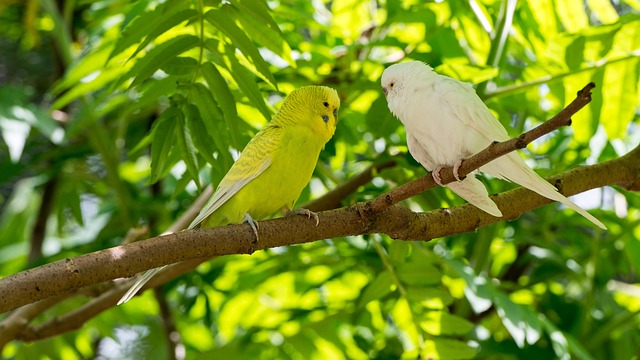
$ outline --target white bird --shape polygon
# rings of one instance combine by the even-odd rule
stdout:
[[[449,77],[438,74],[429,66],[419,61],[411,61],[392,65],[382,73],[381,84],[390,110],[405,126],[408,148],[413,157],[427,169],[431,171],[435,182],[441,185],[440,170],[447,166],[454,166],[454,175],[458,178],[457,170],[463,159],[478,153],[495,141],[504,141],[510,139],[506,130],[477,95],[471,85]],[[558,201],[571,208],[601,228],[606,229],[604,224],[558,192],[556,188],[532,170],[517,153],[512,152],[483,166],[479,170],[494,177],[514,182],[554,201]],[[488,195],[486,188],[472,173],[462,180],[444,185],[475,206],[496,217],[501,217],[502,213]]]

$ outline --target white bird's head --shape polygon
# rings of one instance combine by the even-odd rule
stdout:
[[[387,100],[389,108],[394,114],[398,115],[397,111],[403,105],[398,102],[402,102],[410,92],[409,87],[423,84],[431,75],[435,74],[430,66],[420,61],[411,61],[392,65],[385,69],[381,78],[381,86]]]

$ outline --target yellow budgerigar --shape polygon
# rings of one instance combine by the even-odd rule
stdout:
[[[340,102],[337,92],[329,87],[319,86],[305,86],[291,92],[284,100],[279,110],[268,125],[256,134],[242,152],[240,156],[222,180],[211,198],[190,225],[189,229],[204,227],[213,227],[247,221],[258,235],[253,219],[263,219],[281,211],[285,213],[290,212],[305,186],[309,182],[321,151],[335,132]],[[132,298],[161,268],[148,270],[117,303],[121,304]],[[312,212],[302,210],[302,213],[316,216]]]

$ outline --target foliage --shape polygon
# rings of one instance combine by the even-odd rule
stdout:
[[[407,154],[402,125],[390,115],[378,84],[384,66],[407,57],[426,61],[442,73],[477,84],[478,92],[514,136],[557,113],[589,80],[597,83],[592,103],[573,119],[573,126],[533,144],[525,152],[543,176],[558,173],[582,163],[601,162],[624,154],[638,143],[638,106],[640,102],[640,6],[636,0],[609,1],[493,1],[447,2],[338,0],[332,1],[134,1],[62,2],[1,2],[0,46],[17,52],[0,51],[0,150],[0,275],[5,276],[32,266],[120,244],[132,227],[149,226],[149,236],[161,233],[184,211],[205,183],[217,184],[248,140],[271,116],[283,95],[304,84],[323,84],[337,88],[343,101],[337,133],[323,152],[309,190],[302,195],[299,204],[325,193],[374,163],[393,158],[398,162],[342,201],[345,205],[374,197],[425,173]],[[638,283],[640,260],[640,198],[618,187],[589,192],[574,199],[609,226],[607,233],[597,230],[576,213],[551,204],[512,221],[481,228],[477,232],[425,243],[396,241],[376,235],[339,239],[214,260],[164,287],[188,358],[415,358],[420,354],[428,358],[600,358],[625,359],[636,356],[640,337]],[[2,357],[15,358],[153,357],[166,356],[167,341],[154,297],[149,292],[126,305],[106,311],[78,331],[30,344],[15,342],[3,349]],[[417,211],[463,204],[461,199],[440,188],[412,199],[405,204]],[[42,322],[85,301],[76,299],[43,316]],[[491,179],[485,183],[494,194],[513,185]]]

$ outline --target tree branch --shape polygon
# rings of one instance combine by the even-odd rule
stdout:
[[[126,281],[110,282],[99,284],[98,297],[67,314],[36,326],[28,327],[28,323],[39,314],[31,309],[30,317],[20,324],[20,328],[15,328],[15,323],[4,324],[11,319],[7,318],[0,324],[0,329],[16,329],[11,332],[7,341],[14,339],[25,341],[32,341],[47,338],[78,329],[87,321],[113,306],[113,299],[119,299],[135,280],[135,278]],[[361,186],[369,182],[373,177],[374,173],[395,165],[395,160],[387,160],[370,166],[365,170],[322,196],[302,206],[313,211],[329,210],[340,206],[340,200],[357,190]],[[201,258],[171,265],[161,271],[149,282],[142,289],[143,291],[163,284],[191,270],[211,258]],[[165,233],[172,233],[185,229],[212,195],[213,190],[212,186],[207,186],[189,208],[169,227]],[[37,307],[43,312],[49,308]],[[2,344],[1,340],[7,336],[1,336],[0,345]],[[135,240],[123,243],[138,241],[134,235]],[[87,294],[93,291],[82,291]]]
[[[280,246],[309,242],[321,239],[372,233],[384,233],[398,239],[427,240],[472,231],[481,226],[501,221],[468,204],[456,208],[419,213],[415,213],[401,206],[394,205],[399,197],[393,197],[394,204],[388,204],[388,193],[379,199],[319,214],[320,222],[318,226],[305,217],[289,217],[260,222],[260,242],[254,243],[253,233],[247,225],[241,224],[217,228],[185,231],[108,249],[45,265],[16,274],[0,280],[0,312],[4,312],[35,301],[111,279],[128,276],[158,266],[191,259],[195,262],[201,262],[210,257],[231,254],[246,254],[258,250]],[[623,157],[593,166],[580,167],[552,178],[563,194],[570,195],[593,188],[614,184],[629,188],[637,184],[640,177],[640,147]],[[504,212],[504,219],[515,219],[523,212],[547,203],[552,202],[528,190],[520,188],[492,197]],[[106,308],[112,307],[128,286],[123,286],[117,291],[110,291],[98,298]],[[532,140],[526,133],[506,143],[513,143],[513,150]],[[475,156],[461,164],[460,173],[467,174],[478,161]],[[43,332],[34,330],[20,334],[22,340],[46,337]],[[65,320],[86,318],[94,315],[68,313]],[[442,171],[445,181],[453,180],[452,168]],[[501,156],[499,145],[492,145],[488,151],[496,151],[494,158]],[[380,202],[386,203],[381,211],[372,212]],[[156,286],[161,278],[157,277],[150,282],[149,286]],[[576,110],[563,117],[565,124]],[[60,326],[55,328],[56,334],[62,330]],[[58,321],[62,325],[68,322]],[[72,326],[62,326],[68,329]]]
[[[366,169],[357,175],[350,178],[346,181],[322,196],[307,203],[301,205],[300,207],[313,211],[322,211],[334,209],[341,207],[342,205],[341,201],[345,199],[350,194],[356,192],[358,188],[370,182],[373,178],[375,174],[385,169],[396,165],[396,161],[392,159],[377,163],[371,165]]]

